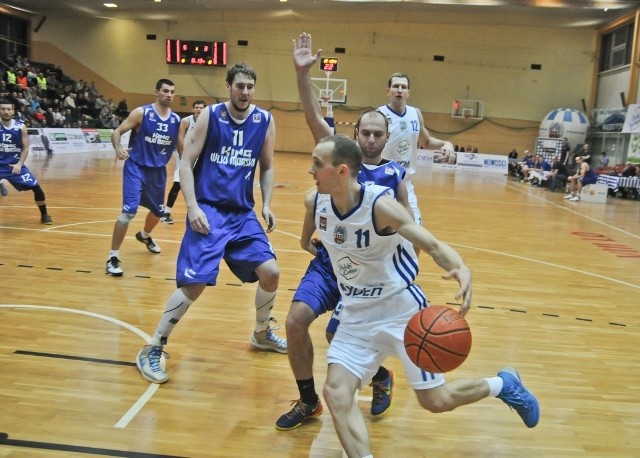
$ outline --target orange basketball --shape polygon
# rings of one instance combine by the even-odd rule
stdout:
[[[460,313],[446,306],[431,306],[416,313],[409,321],[405,330],[404,341],[406,352],[413,363],[420,368],[430,373],[444,373],[454,370],[464,362],[470,352],[472,341],[472,335],[468,323]]]

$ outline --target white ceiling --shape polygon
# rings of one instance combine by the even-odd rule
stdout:
[[[314,10],[334,11],[337,15],[342,11],[364,11],[370,19],[372,13],[380,12],[379,21],[389,20],[389,14],[399,15],[420,12],[428,13],[433,22],[456,22],[456,12],[466,17],[461,21],[469,22],[469,16],[478,24],[514,25],[572,27],[596,28],[640,8],[640,1],[621,0],[468,0],[300,0],[196,0],[12,0],[0,5],[33,16],[35,21],[44,16],[78,16],[152,20],[203,20],[209,15],[218,15],[226,11],[246,10],[251,15],[281,17],[285,14],[311,16]],[[103,4],[110,1],[118,5],[118,8],[107,8]]]

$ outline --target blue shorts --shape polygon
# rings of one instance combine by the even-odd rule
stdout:
[[[235,276],[243,282],[255,283],[258,279],[255,269],[267,261],[276,258],[268,239],[253,210],[233,211],[217,208],[203,203],[199,203],[200,208],[205,214],[210,225],[210,232],[206,235],[195,232],[187,221],[185,234],[183,238],[177,260],[176,275],[177,286],[181,287],[188,284],[203,283],[215,286],[221,260],[224,259],[228,266]]]
[[[298,301],[307,304],[314,312],[316,317],[328,311],[334,310],[340,299],[340,295],[336,278],[332,269],[332,265],[325,247],[320,246],[317,251],[317,255],[311,261],[293,296],[293,301]]]
[[[12,165],[0,164],[0,179],[6,179],[16,190],[21,191],[32,189],[38,185],[38,181],[26,166],[23,165],[19,174],[14,174]]]
[[[583,186],[590,185],[588,184],[593,184],[597,183],[597,177],[594,177],[586,176],[582,178],[581,177],[580,181]]]
[[[147,167],[138,165],[130,159],[125,161],[123,169],[123,200],[122,213],[136,214],[140,205],[150,210],[155,216],[162,217],[164,214],[164,196],[167,176],[166,167]]]

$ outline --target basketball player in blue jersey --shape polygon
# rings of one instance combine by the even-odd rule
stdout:
[[[52,218],[48,215],[45,200],[45,195],[37,179],[24,164],[28,156],[29,148],[27,127],[22,122],[13,119],[15,111],[13,102],[4,98],[0,100],[0,180],[4,179],[19,191],[25,191],[29,189],[33,191],[35,201],[40,211],[40,220],[42,224],[49,225],[53,224]]]
[[[309,328],[312,322],[321,314],[336,309],[340,299],[336,278],[324,247],[311,244],[314,227],[311,215],[307,213],[300,245],[314,256],[294,295],[286,323],[287,337],[289,345],[288,357],[295,377],[300,396],[291,410],[276,421],[276,429],[289,430],[299,427],[307,419],[319,416],[324,409],[315,389],[313,370],[314,353]],[[407,213],[412,214],[408,204],[407,193],[403,180],[405,173],[401,166],[392,161],[382,159],[381,154],[388,137],[386,118],[380,112],[370,111],[362,114],[356,123],[355,137],[363,153],[363,164],[358,175],[358,181],[366,185],[375,184],[387,186],[392,189],[397,200],[407,207]],[[311,50],[311,36],[303,32],[298,41],[293,43],[293,54],[299,92],[308,125],[317,143],[322,138],[334,132],[322,116],[321,109],[313,92],[309,71],[317,62],[321,52],[314,54]],[[373,395],[371,410],[372,415],[380,415],[391,405],[394,373],[381,366],[372,381]],[[328,339],[335,331],[339,321],[332,317],[327,330]]]
[[[421,214],[411,177],[416,173],[417,149],[419,143],[433,150],[441,150],[448,157],[455,157],[453,146],[450,142],[440,140],[431,136],[425,126],[422,113],[418,108],[406,104],[410,94],[410,81],[407,75],[400,73],[394,73],[388,80],[387,94],[389,99],[388,103],[378,108],[388,119],[390,136],[381,157],[396,161],[406,169],[408,177],[406,181],[410,203],[416,222],[422,224]]]
[[[267,224],[267,233],[275,228],[276,220],[270,206],[274,183],[273,152],[275,141],[275,123],[270,113],[252,103],[256,80],[256,72],[247,64],[236,64],[229,69],[226,80],[230,101],[208,106],[200,115],[192,132],[188,135],[180,166],[181,185],[188,212],[188,222],[177,260],[176,277],[178,288],[169,299],[152,339],[137,355],[137,365],[144,378],[155,383],[165,383],[169,378],[161,362],[164,347],[175,326],[208,285],[215,285],[221,261],[225,260],[231,271],[243,282],[259,282],[255,298],[256,324],[249,341],[254,348],[282,353],[287,353],[287,342],[276,335],[269,322],[274,321],[271,315],[279,280],[279,270],[271,245],[254,212],[253,184],[256,168],[260,164],[260,188],[262,195],[262,216]]]
[[[418,260],[412,245],[417,245],[433,259],[445,272],[443,279],[456,279],[460,286],[455,299],[462,299],[460,313],[464,315],[470,309],[472,290],[471,272],[455,250],[435,238],[429,231],[417,224],[398,202],[391,198],[388,188],[375,185],[365,186],[357,181],[363,155],[356,143],[346,136],[336,135],[323,138],[313,150],[310,172],[317,186],[305,198],[306,210],[312,214],[317,234],[331,261],[344,302],[340,323],[327,351],[328,370],[323,392],[341,443],[348,457],[372,457],[368,429],[355,399],[356,391],[369,381],[387,356],[395,356],[402,362],[408,383],[414,390],[421,407],[435,413],[445,412],[490,396],[496,396],[517,412],[529,429],[537,425],[540,413],[538,401],[524,386],[514,368],[504,368],[494,377],[457,380],[445,383],[445,375],[428,373],[415,366],[407,356],[404,346],[404,332],[409,318],[428,305],[426,297],[415,281],[418,271]]]
[[[156,84],[155,91],[156,101],[152,104],[144,105],[133,110],[125,120],[113,131],[111,140],[118,159],[125,160],[123,171],[123,203],[121,213],[114,225],[111,248],[106,264],[106,274],[118,277],[123,275],[120,258],[120,247],[126,235],[130,222],[134,219],[140,205],[149,209],[143,230],[136,233],[136,239],[145,245],[151,253],[161,253],[161,248],[150,238],[150,233],[163,216],[164,196],[166,185],[166,166],[177,146],[179,154],[183,148],[178,136],[181,118],[170,109],[175,92],[175,84],[167,79],[159,79]],[[130,147],[124,147],[121,143],[122,134],[131,131],[129,142]]]
[[[174,171],[173,184],[167,196],[167,201],[164,210],[164,214],[161,220],[164,223],[169,224],[173,224],[174,220],[171,216],[172,208],[176,201],[181,188],[179,174],[180,154],[178,153],[175,160],[175,167]],[[179,136],[179,140],[184,145],[185,136],[192,130],[199,115],[206,106],[205,100],[197,100],[192,104],[193,114],[182,119],[180,123]]]

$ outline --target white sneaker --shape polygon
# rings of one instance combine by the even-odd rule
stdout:
[[[151,237],[144,238],[142,235],[141,231],[138,231],[135,236],[137,240],[146,245],[147,249],[151,252],[155,254],[160,253],[161,251],[160,247],[153,241]]]
[[[123,275],[123,271],[120,266],[121,262],[116,256],[112,256],[107,260],[106,265],[106,274],[113,276],[119,277]]]
[[[287,340],[279,337],[272,331],[279,328],[278,326],[274,327],[269,327],[265,330],[260,332],[253,332],[250,338],[250,344],[254,347],[259,349],[275,351],[281,353],[287,353]],[[271,317],[270,321],[275,321],[275,319]]]
[[[169,359],[169,355],[163,351],[163,346],[159,345],[155,346],[155,345],[148,344],[140,350],[136,358],[136,365],[143,377],[147,380],[153,383],[165,383],[169,378],[166,372],[166,366],[165,357]]]
[[[581,200],[579,196],[574,196],[570,198],[569,201],[573,202],[577,202]]]
[[[571,193],[570,193],[566,195],[565,194],[564,199],[570,199],[574,197],[575,197],[575,195]]]

